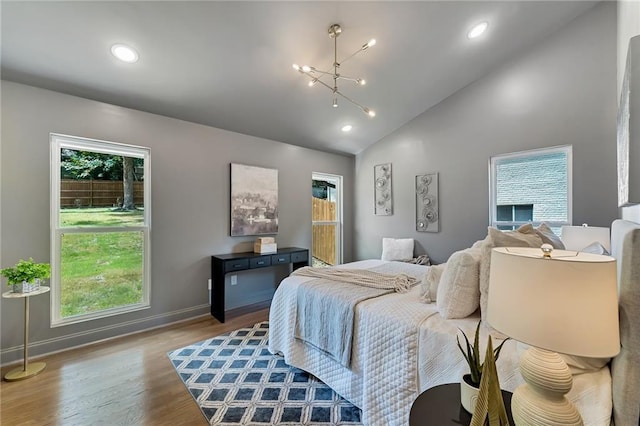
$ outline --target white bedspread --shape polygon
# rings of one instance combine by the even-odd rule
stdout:
[[[437,313],[436,304],[425,304],[419,301],[419,287],[405,294],[394,293],[361,302],[356,306],[355,327],[351,368],[346,368],[320,352],[294,338],[297,287],[303,282],[313,278],[301,277],[290,277],[282,281],[273,298],[270,313],[269,350],[273,353],[283,353],[286,363],[312,373],[363,411],[363,424],[368,425],[407,425],[411,404],[421,392],[438,384],[458,382],[468,368],[456,345],[455,336],[459,333],[458,327],[472,337],[480,315],[458,320],[444,320]],[[607,368],[596,372],[574,377],[574,387],[569,395],[583,416],[586,425],[593,426],[607,425],[611,409],[611,381]],[[504,347],[497,365],[501,388],[512,391],[523,382],[517,370],[518,354],[515,342],[507,342]],[[390,267],[421,279],[428,267],[392,261]],[[367,260],[349,264],[348,268],[366,268],[375,267],[387,262],[376,260]],[[483,352],[487,333],[482,331]]]
[[[385,274],[383,270],[375,270],[336,268],[314,268],[304,267],[291,275],[315,278],[297,287],[297,305],[295,335],[296,338],[322,351],[345,367],[350,367],[355,313],[355,306],[362,301],[396,291],[408,291],[417,280],[404,274]],[[348,284],[343,285],[335,282]]]

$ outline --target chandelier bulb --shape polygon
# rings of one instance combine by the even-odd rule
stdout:
[[[365,107],[364,109],[363,109],[366,114],[373,118],[373,117],[377,116],[376,115],[375,111],[371,110],[370,109]]]
[[[331,105],[335,108],[339,107],[338,106],[337,97],[334,97],[333,101],[333,105]]]
[[[362,86],[366,85],[366,80],[364,79],[357,79],[356,83]]]
[[[471,39],[478,37],[484,33],[488,26],[488,22],[485,21],[480,23],[470,30],[467,35],[468,38]]]
[[[292,66],[294,70],[298,71],[300,70],[300,66],[296,64],[293,64]]]
[[[302,67],[302,71],[307,72],[311,71],[311,67],[307,65],[303,65]]]
[[[369,48],[370,47],[374,46],[376,44],[376,40],[374,39],[372,39],[370,40],[362,46],[361,50],[365,50]]]
[[[309,87],[313,87],[317,81],[317,79],[312,79],[314,80],[309,81],[308,85]]]

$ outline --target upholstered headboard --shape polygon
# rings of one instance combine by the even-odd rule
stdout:
[[[611,368],[613,392],[613,414],[615,426],[640,425],[640,224],[624,220],[615,220],[612,225],[611,241],[612,255],[617,259],[620,321],[620,329],[621,351],[612,361]]]

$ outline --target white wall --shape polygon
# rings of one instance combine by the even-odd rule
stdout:
[[[356,176],[355,231],[357,259],[381,256],[381,237],[413,237],[418,245],[418,251],[425,251],[437,262],[444,262],[452,252],[470,246],[474,241],[486,237],[488,222],[488,159],[493,155],[530,149],[569,144],[573,145],[573,222],[607,227],[618,215],[616,192],[616,4],[611,2],[603,2],[490,74],[461,90],[356,156]],[[439,171],[440,233],[415,232],[414,176]],[[393,216],[374,216],[373,211],[373,165],[392,162],[394,210]]]
[[[279,169],[279,232],[276,237],[279,246],[311,247],[311,172],[323,172],[344,176],[345,261],[351,260],[354,158],[321,152],[89,100],[19,84],[2,81],[1,176],[1,266],[9,266],[21,258],[32,257],[38,261],[50,261],[49,206],[49,133],[53,132],[148,147],[151,149],[152,208],[151,309],[57,328],[49,328],[49,295],[34,297],[31,304],[31,351],[34,355],[142,329],[208,312],[207,280],[210,276],[210,255],[251,249],[254,237],[230,237],[230,163],[239,163]],[[228,308],[268,299],[274,290],[273,281],[281,279],[288,271],[280,267],[239,273],[237,286],[229,289]],[[2,363],[21,358],[23,304],[15,300],[1,299],[1,333]]]
[[[624,75],[629,39],[634,36],[640,35],[640,0],[624,1],[619,0],[617,12],[618,24],[617,46],[618,58],[617,62],[618,100],[621,92],[622,82]],[[629,207],[621,208],[621,218],[640,222],[640,205]]]

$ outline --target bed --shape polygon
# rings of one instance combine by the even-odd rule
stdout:
[[[462,331],[471,336],[480,318],[478,311],[462,319],[445,319],[439,314],[437,305],[423,303],[418,284],[406,293],[391,293],[359,302],[355,307],[350,363],[346,365],[313,346],[296,339],[297,290],[313,277],[291,276],[282,281],[276,292],[271,305],[269,350],[273,353],[281,353],[288,364],[309,372],[330,386],[339,394],[362,410],[362,420],[365,425],[407,425],[411,404],[422,391],[440,384],[458,382],[468,368],[456,345],[456,336]],[[612,225],[612,255],[618,260],[621,327],[621,353],[606,367],[574,375],[574,385],[568,396],[576,405],[587,425],[608,425],[613,412],[616,426],[640,425],[640,259],[640,224],[617,219]],[[517,368],[522,347],[518,342],[510,341],[505,344],[497,364],[501,388],[512,391],[523,382]],[[421,280],[429,267],[399,262],[367,260],[340,266],[344,268],[372,269],[391,273],[403,273]],[[482,327],[482,343],[490,332],[488,327]]]

